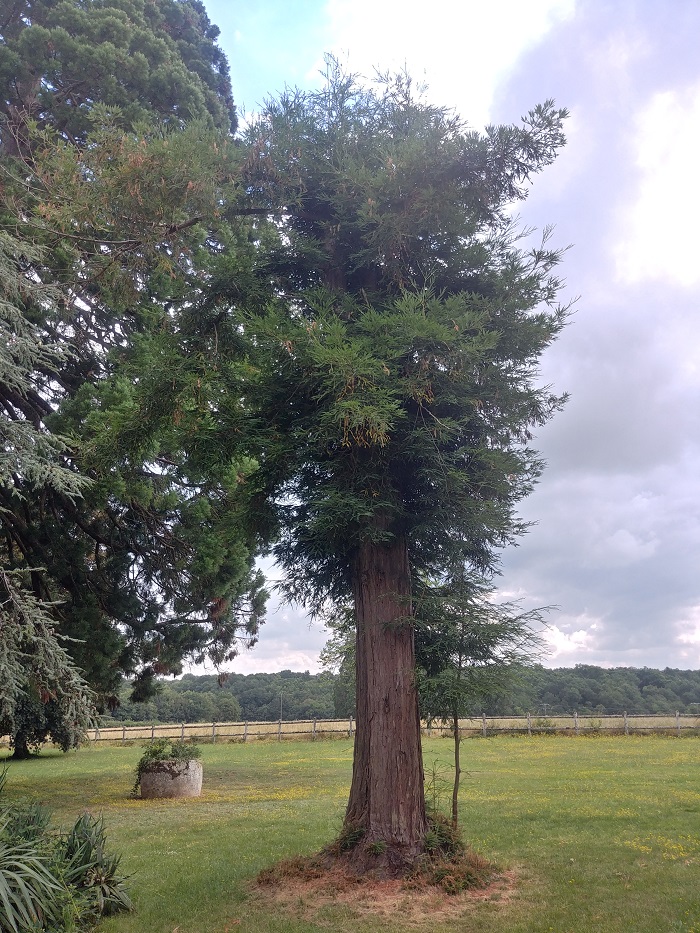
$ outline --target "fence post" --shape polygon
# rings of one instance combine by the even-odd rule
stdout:
[[[628,716],[627,711],[624,711],[624,729],[625,735],[629,735],[629,729]]]
[[[248,738],[248,723],[247,719],[244,723],[244,731],[243,738],[244,742],[247,742]]]
[[[676,724],[678,737],[682,736],[681,735],[681,731],[680,716],[679,711],[676,711],[675,715],[676,719]]]
[[[216,741],[216,722],[212,722],[212,743],[214,744]]]
[[[152,723],[151,730],[151,741],[153,741],[155,736],[155,725],[156,724]]]
[[[122,727],[122,742],[124,743],[126,739],[126,727],[124,724]]]
[[[317,721],[315,717],[313,721],[312,736],[312,740],[316,740],[316,731]]]
[[[486,717],[485,713],[482,712],[482,735],[485,737],[487,733],[487,728]]]
[[[348,736],[352,738],[353,732],[353,719],[352,715],[350,715],[349,720],[349,727]]]
[[[100,741],[100,731],[99,727],[96,727],[95,732],[95,740],[96,742]]]
[[[530,711],[528,711],[527,716],[527,727],[528,735],[531,736],[532,734],[532,730],[531,715]]]
[[[575,735],[579,736],[579,729],[578,714],[576,710],[574,713],[574,723]]]
[[[184,741],[184,721],[182,724],[181,722],[180,739],[182,741]]]
[[[282,722],[281,717],[278,723],[278,741],[281,741],[281,730]]]

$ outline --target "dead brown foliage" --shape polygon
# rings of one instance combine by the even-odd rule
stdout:
[[[360,918],[370,916],[388,920],[400,914],[402,922],[417,926],[447,920],[461,915],[472,906],[484,901],[505,903],[509,901],[515,888],[516,877],[514,872],[498,872],[491,866],[488,877],[481,885],[454,893],[436,883],[433,875],[417,866],[406,878],[384,878],[368,873],[359,876],[342,857],[329,859],[326,852],[313,856],[286,860],[260,873],[255,885],[255,898],[302,919],[311,921],[329,910],[340,911],[350,917]],[[483,869],[488,863],[473,853],[468,853],[470,861],[475,858]]]

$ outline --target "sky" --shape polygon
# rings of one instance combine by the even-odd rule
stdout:
[[[546,666],[595,665],[700,668],[700,185],[695,177],[700,146],[700,4],[695,0],[442,0],[410,7],[401,0],[204,0],[211,19],[221,30],[219,42],[229,57],[234,95],[241,113],[251,113],[286,86],[319,87],[324,53],[333,53],[360,75],[403,68],[428,85],[431,102],[452,107],[477,130],[489,123],[514,123],[537,103],[550,98],[569,110],[566,147],[555,164],[535,179],[530,196],[517,210],[524,227],[554,226],[554,244],[570,247],[560,271],[567,282],[561,299],[577,299],[571,323],[542,360],[542,382],[571,395],[565,409],[537,434],[534,445],[549,464],[535,492],[521,503],[520,515],[534,524],[518,546],[504,550],[498,584],[505,598],[519,600],[523,608],[557,606],[548,616]],[[326,634],[320,626],[310,626],[302,608],[273,606],[257,646],[232,662],[234,671],[316,670]]]

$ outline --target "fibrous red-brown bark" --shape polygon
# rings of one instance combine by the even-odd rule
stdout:
[[[421,853],[427,827],[424,797],[420,726],[415,677],[414,631],[411,622],[411,583],[406,540],[398,537],[389,542],[363,542],[355,563],[354,592],[357,632],[357,718],[352,785],[346,816],[346,828],[362,830],[362,840],[351,857],[361,868],[364,863],[399,871]]]

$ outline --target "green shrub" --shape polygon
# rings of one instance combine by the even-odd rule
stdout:
[[[428,829],[424,838],[425,853],[418,860],[406,879],[407,888],[421,888],[427,885],[439,887],[448,894],[457,894],[466,890],[484,888],[497,876],[497,867],[470,849],[464,842],[459,828],[441,813],[428,809]]]
[[[424,842],[426,851],[432,855],[438,854],[449,857],[461,855],[465,848],[459,828],[454,825],[451,820],[438,811],[428,808],[428,830],[425,835]]]
[[[414,885],[417,877],[423,881],[441,888],[448,894],[458,894],[466,890],[483,889],[493,880],[497,872],[494,865],[486,859],[469,849],[465,849],[461,854],[436,859],[428,858],[423,861],[418,870],[409,881],[413,880]]]

